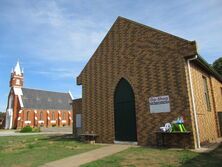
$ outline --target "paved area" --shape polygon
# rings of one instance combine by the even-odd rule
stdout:
[[[222,138],[218,138],[216,143],[209,144],[209,145],[202,146],[201,148],[193,150],[192,151],[200,153],[207,153],[212,151],[216,149],[222,142]]]
[[[58,166],[67,167],[78,167],[83,164],[97,160],[105,157],[116,153],[124,150],[130,147],[130,145],[122,145],[114,144],[112,145],[108,145],[104,147],[90,151],[89,151],[85,153],[80,154],[69,157],[59,160],[47,163],[47,164],[40,166],[43,167],[60,167]]]
[[[33,135],[39,135],[44,134],[48,135],[52,135],[56,134],[55,135],[59,134],[63,135],[61,134],[72,134],[72,132],[46,132],[32,133],[21,133],[17,132],[14,130],[1,130],[0,133],[0,137],[3,136],[18,136]]]
[[[72,133],[72,127],[52,127],[44,128],[46,127],[42,127],[40,128],[41,132],[68,132]]]

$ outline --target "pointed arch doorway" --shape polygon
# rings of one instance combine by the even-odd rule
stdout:
[[[114,96],[114,110],[115,130],[115,141],[126,141],[135,142],[137,141],[136,122],[135,103],[135,99],[133,90],[131,86],[128,81],[122,78],[117,85]]]

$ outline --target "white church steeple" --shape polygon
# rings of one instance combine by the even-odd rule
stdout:
[[[18,60],[17,63],[14,69],[14,73],[17,75],[20,75],[21,77],[22,73],[19,62]]]
[[[22,87],[23,85],[23,70],[21,70],[20,65],[18,60],[14,69],[12,69],[10,83],[10,87]]]

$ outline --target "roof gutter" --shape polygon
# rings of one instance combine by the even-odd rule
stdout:
[[[195,101],[194,92],[193,86],[192,75],[190,66],[190,62],[197,59],[198,57],[198,55],[195,55],[195,57],[187,59],[188,68],[189,82],[190,87],[191,91],[192,107],[193,107],[194,119],[196,132],[197,140],[195,146],[196,148],[200,148],[200,137],[198,124],[197,113]]]

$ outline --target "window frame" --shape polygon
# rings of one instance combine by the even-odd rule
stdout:
[[[222,87],[220,87],[221,97],[222,100]]]
[[[210,113],[211,109],[211,105],[209,93],[208,82],[207,78],[209,78],[203,75],[202,77],[203,83],[203,89],[204,97],[207,109],[207,111],[209,111]]]

